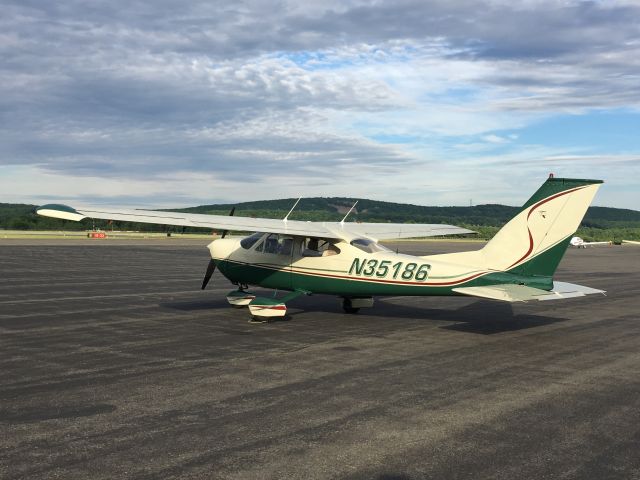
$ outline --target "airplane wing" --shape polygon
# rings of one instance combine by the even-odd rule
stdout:
[[[270,219],[220,215],[194,214],[189,213],[103,207],[91,207],[73,208],[66,205],[54,204],[46,204],[35,210],[40,215],[68,220],[78,221],[88,218],[205,228],[249,232],[263,232],[334,239],[350,239],[360,237],[368,237],[376,240],[385,239],[394,239],[475,233],[470,230],[450,225],[440,224],[395,224],[391,223],[319,222]]]
[[[532,300],[537,300],[541,301],[580,297],[590,294],[594,294],[598,293],[605,294],[605,291],[579,285],[563,282],[553,281],[553,290],[549,291],[530,287],[524,285],[508,284],[501,284],[479,287],[468,287],[454,288],[453,291],[466,295],[497,300],[512,302],[524,302]]]

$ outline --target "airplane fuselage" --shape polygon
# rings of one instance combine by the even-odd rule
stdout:
[[[551,277],[524,277],[513,273],[493,271],[482,266],[482,258],[475,252],[468,252],[465,264],[451,262],[452,258],[465,259],[461,253],[426,256],[422,257],[396,253],[385,249],[367,253],[345,241],[334,243],[340,253],[329,256],[303,256],[301,239],[295,239],[291,253],[284,254],[259,252],[253,247],[245,250],[237,239],[216,240],[209,246],[212,256],[222,274],[234,283],[258,286],[271,289],[308,291],[314,293],[344,296],[409,295],[459,295],[452,289],[464,286],[479,286],[500,283],[527,285],[548,290],[552,287]]]

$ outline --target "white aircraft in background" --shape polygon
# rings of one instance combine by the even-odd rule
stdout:
[[[51,204],[38,207],[37,214],[75,221],[91,218],[219,229],[225,232],[208,246],[211,258],[202,285],[204,290],[216,267],[237,288],[226,296],[232,306],[248,306],[252,317],[262,319],[285,316],[287,308],[286,303],[301,295],[324,294],[341,297],[344,312],[355,313],[361,308],[373,306],[373,296],[468,296],[512,302],[572,298],[604,291],[554,280],[553,275],[602,181],[550,177],[521,208],[517,214],[481,250],[425,256],[415,256],[396,253],[379,244],[378,240],[474,233],[465,229],[448,225],[434,225],[344,222],[310,222],[288,220],[289,213],[283,220],[143,210],[126,210],[101,207],[74,208],[65,205]],[[291,292],[283,297],[259,298],[248,290],[250,285]],[[223,238],[228,230],[259,232],[241,239]]]
[[[622,243],[625,244],[636,245],[640,245],[640,241],[622,240]]]
[[[581,237],[575,236],[571,239],[570,244],[573,246],[579,248],[586,248],[587,246],[604,245],[612,245],[611,241],[589,242],[585,242]]]

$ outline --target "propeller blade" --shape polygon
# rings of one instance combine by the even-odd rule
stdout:
[[[216,264],[214,260],[212,258],[209,262],[201,288],[203,290],[205,289],[211,278],[216,268]]]
[[[235,205],[231,210],[229,214],[229,216],[233,216],[235,211]],[[226,235],[228,232],[228,230],[224,230],[222,233],[221,238],[223,239]]]
[[[209,282],[216,268],[216,263],[212,258],[209,262],[202,284],[201,289],[204,290]],[[235,206],[230,210],[229,216],[233,216],[235,211]],[[228,230],[224,230],[222,233],[221,238],[224,238],[228,232]]]

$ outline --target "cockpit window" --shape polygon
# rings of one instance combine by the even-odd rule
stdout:
[[[245,238],[241,240],[240,245],[245,249],[249,249],[260,239],[261,239],[264,234],[265,233],[255,233],[250,236]]]
[[[350,242],[351,245],[367,253],[373,253],[383,251],[390,251],[389,249],[383,246],[372,240],[363,238],[358,238],[360,239],[355,239]]]

